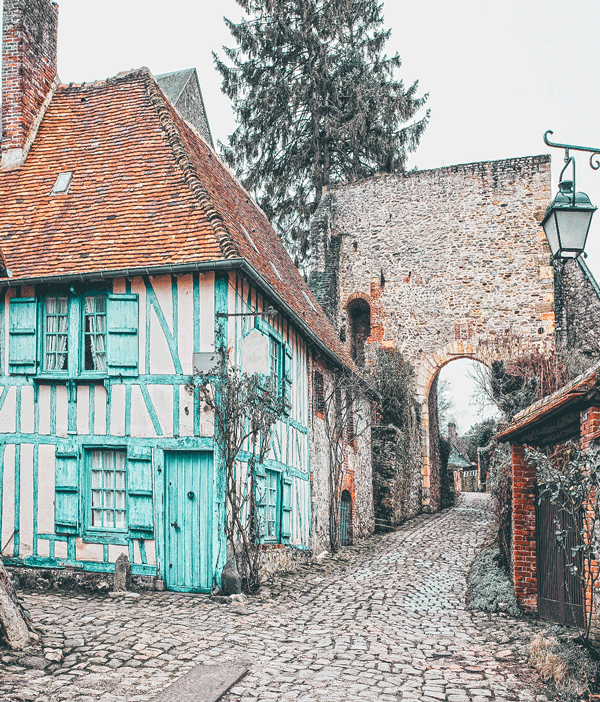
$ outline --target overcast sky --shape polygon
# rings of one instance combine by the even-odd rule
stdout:
[[[600,23],[599,0],[505,0],[493,3],[474,0],[403,2],[389,0],[384,3],[385,24],[393,29],[387,53],[399,52],[404,64],[400,75],[407,85],[418,79],[421,94],[428,93],[432,119],[416,154],[412,155],[408,166],[423,169],[455,164],[541,154],[552,151],[555,192],[564,152],[546,147],[541,136],[551,128],[557,141],[600,147],[598,123],[600,112],[600,54],[596,33]],[[126,69],[148,66],[155,74],[192,67],[197,67],[214,139],[224,140],[235,126],[228,99],[220,93],[220,79],[213,65],[211,52],[233,44],[222,17],[238,20],[242,13],[234,0],[211,2],[204,0],[101,0],[60,0],[59,43],[59,75],[63,82],[82,82],[106,78]],[[577,188],[588,193],[593,203],[600,206],[600,171],[592,171],[584,154],[578,157]],[[600,214],[596,214],[588,242],[588,265],[600,281]]]

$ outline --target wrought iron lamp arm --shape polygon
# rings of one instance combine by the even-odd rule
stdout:
[[[558,148],[564,148],[566,151],[565,160],[569,160],[569,150],[572,150],[591,153],[589,164],[592,169],[597,170],[600,168],[600,147],[593,147],[581,146],[551,142],[548,138],[548,136],[553,134],[553,130],[547,130],[544,135],[544,141],[548,146]]]

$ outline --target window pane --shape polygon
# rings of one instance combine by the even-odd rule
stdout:
[[[126,529],[126,452],[108,450],[106,451],[94,451],[90,452],[91,476],[91,526],[113,529]]]
[[[103,296],[90,296],[85,298],[84,313],[84,337],[83,341],[84,369],[87,370],[106,371],[106,302],[107,298]]]

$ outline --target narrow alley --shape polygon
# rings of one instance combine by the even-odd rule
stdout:
[[[267,700],[329,701],[354,700],[449,702],[535,699],[539,681],[527,666],[527,643],[542,624],[530,619],[514,620],[503,614],[469,613],[465,604],[466,576],[474,556],[489,536],[492,514],[488,496],[464,493],[456,507],[434,515],[422,515],[390,535],[373,537],[309,567],[298,576],[291,574],[269,585],[262,597],[226,606],[202,596],[156,593],[123,599],[45,594],[25,594],[25,605],[43,631],[46,660],[38,658],[38,669],[25,669],[6,651],[0,671],[1,699],[48,701],[146,701],[200,662],[247,664],[250,672],[223,697],[228,702]]]

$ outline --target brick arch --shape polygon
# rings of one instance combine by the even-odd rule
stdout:
[[[373,301],[370,295],[366,293],[360,292],[356,292],[351,294],[347,297],[346,301],[343,307],[347,310],[349,305],[356,300],[361,300],[367,303],[373,309]]]

